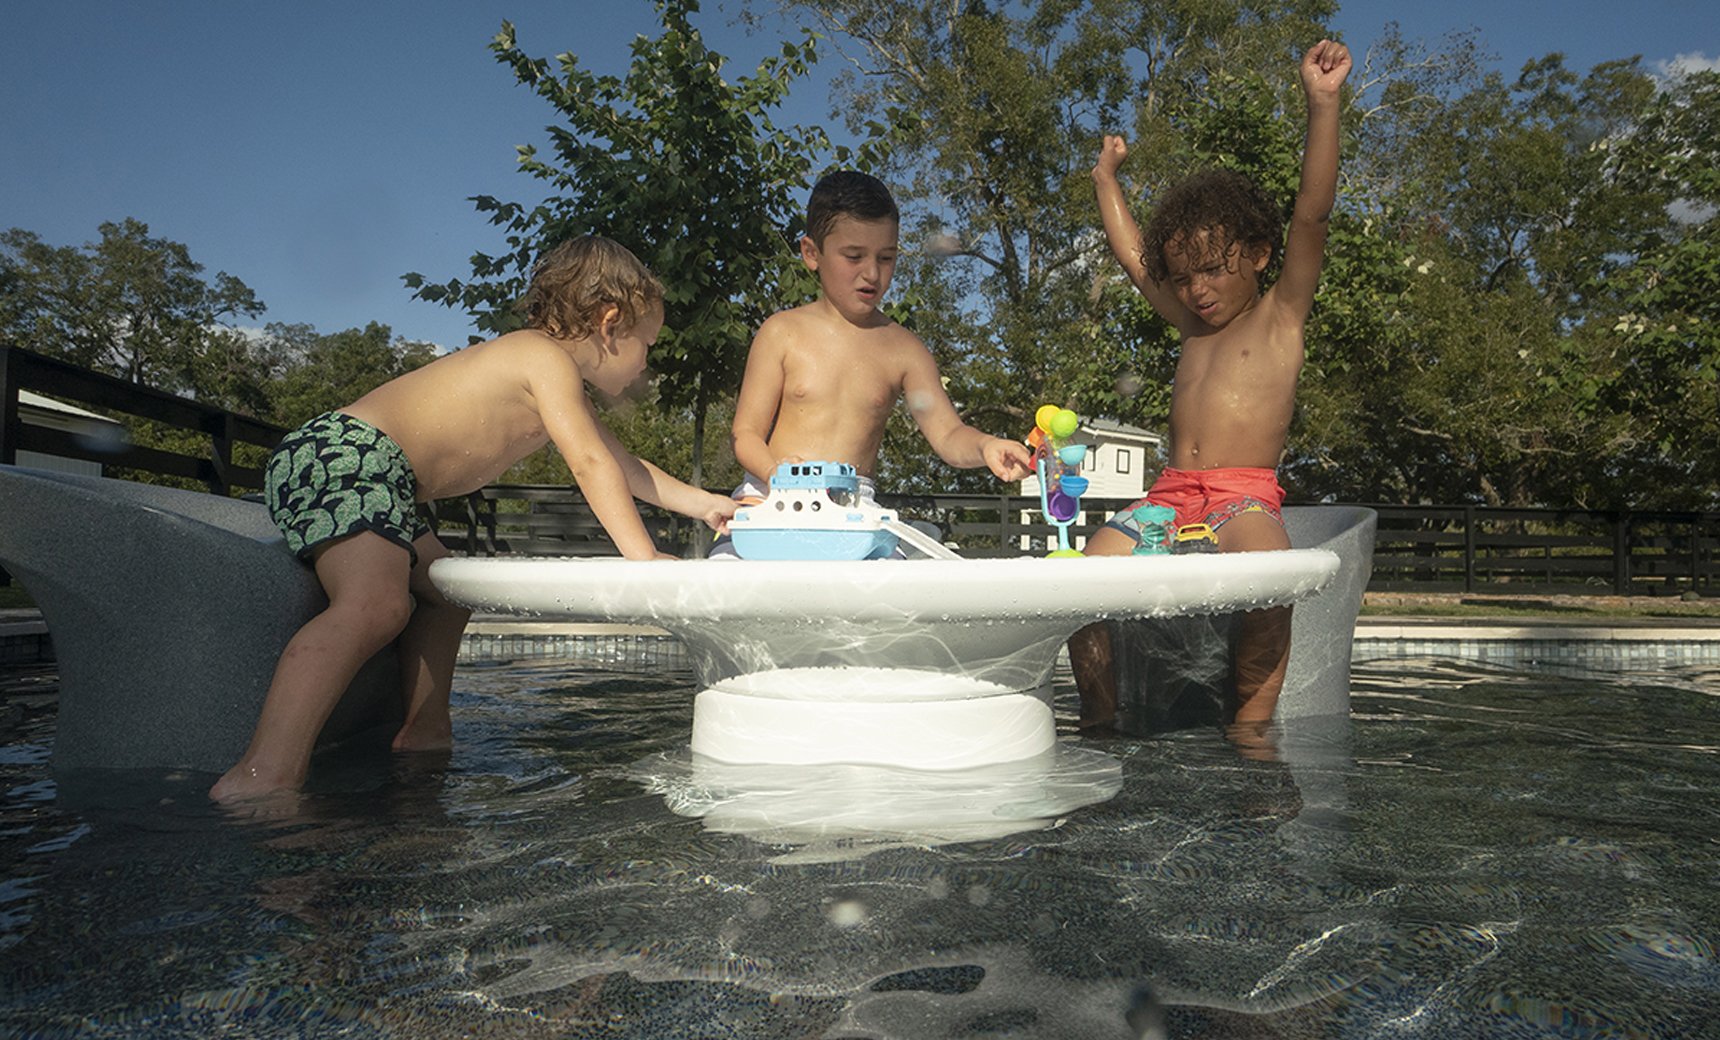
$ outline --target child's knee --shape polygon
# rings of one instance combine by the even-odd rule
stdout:
[[[413,599],[405,588],[373,588],[348,592],[330,603],[329,612],[338,616],[347,632],[371,648],[378,649],[392,641],[406,628],[413,611]]]

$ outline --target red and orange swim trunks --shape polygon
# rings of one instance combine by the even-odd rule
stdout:
[[[1277,482],[1275,469],[1239,467],[1192,471],[1166,467],[1144,498],[1117,512],[1106,525],[1131,536],[1137,543],[1141,541],[1141,524],[1134,512],[1138,507],[1150,505],[1169,507],[1175,510],[1176,525],[1205,524],[1215,532],[1233,517],[1255,512],[1265,513],[1282,526],[1281,510],[1285,492]]]

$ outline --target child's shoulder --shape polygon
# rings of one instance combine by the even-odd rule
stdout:
[[[506,354],[516,358],[539,356],[547,359],[557,357],[565,358],[569,356],[568,345],[565,341],[559,340],[540,329],[528,328],[506,333],[493,339],[475,345],[467,350],[481,350],[498,355]]]
[[[808,326],[819,320],[818,306],[817,301],[774,312],[760,326],[761,332],[767,329],[792,329]]]

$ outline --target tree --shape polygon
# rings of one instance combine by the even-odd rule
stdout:
[[[378,386],[436,359],[437,349],[433,344],[394,337],[388,325],[372,322],[363,327],[321,336],[309,325],[269,324],[265,337],[281,369],[270,386],[271,418],[281,426],[294,427],[324,412],[349,404]]]
[[[1712,509],[1720,507],[1720,463],[1713,446],[1720,441],[1720,162],[1720,74],[1706,70],[1677,77],[1657,93],[1630,135],[1613,146],[1620,178],[1669,201],[1663,222],[1647,229],[1624,252],[1624,258],[1585,287],[1591,316],[1573,338],[1571,361],[1558,388],[1587,412],[1612,416],[1615,448],[1603,493],[1609,503]]]
[[[708,49],[689,19],[699,10],[696,0],[664,0],[658,5],[665,31],[655,39],[638,38],[626,77],[597,76],[581,68],[571,52],[549,61],[527,56],[517,45],[513,25],[506,22],[491,46],[498,60],[556,109],[565,125],[550,125],[551,156],[522,145],[519,168],[550,187],[552,195],[535,207],[478,196],[476,206],[507,231],[508,253],[475,256],[471,280],[428,284],[416,273],[405,276],[418,297],[466,308],[485,332],[500,333],[519,326],[513,304],[524,292],[530,265],[542,251],[571,236],[600,232],[629,246],[666,284],[666,326],[651,354],[662,406],[690,413],[693,432],[692,481],[704,480],[704,427],[713,405],[737,389],[752,333],[772,311],[806,298],[809,284],[790,250],[814,157],[830,147],[821,128],[777,129],[769,115],[816,57],[813,33],[759,65],[754,75],[730,83],[721,76],[725,58]]]
[[[264,305],[242,281],[222,271],[207,281],[183,244],[150,235],[148,225],[129,217],[121,222],[100,224],[101,239],[80,248],[47,246],[35,233],[14,227],[0,236],[0,333],[13,343],[127,379],[176,392],[188,392],[217,404],[254,403],[257,389],[232,362],[247,346],[226,322],[263,313]]]

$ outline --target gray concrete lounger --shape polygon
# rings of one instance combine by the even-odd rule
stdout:
[[[153,767],[221,771],[236,762],[249,741],[278,656],[293,633],[327,603],[312,571],[290,554],[262,504],[134,482],[0,465],[0,562],[23,584],[44,614],[59,664],[59,710],[53,761],[56,769]],[[387,650],[367,664],[322,731],[325,746],[380,726],[391,736],[400,720],[397,658]]]

